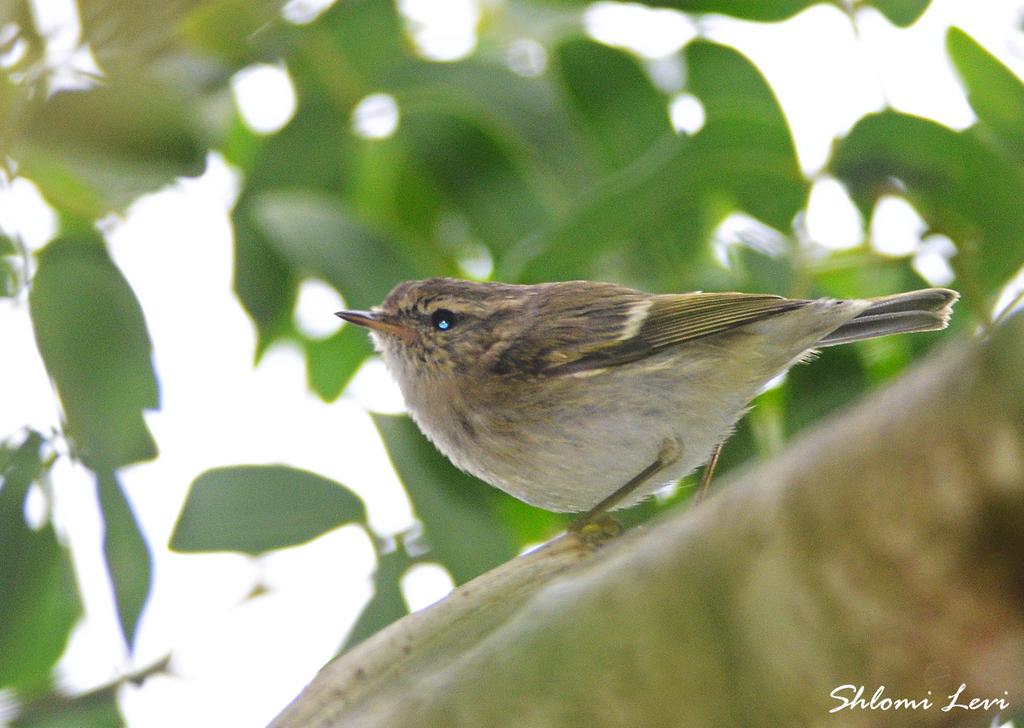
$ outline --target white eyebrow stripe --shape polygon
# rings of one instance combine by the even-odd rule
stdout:
[[[622,332],[616,341],[625,341],[635,337],[646,320],[648,312],[653,303],[654,299],[649,297],[649,299],[638,301],[632,305]]]

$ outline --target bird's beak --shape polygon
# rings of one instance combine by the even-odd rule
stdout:
[[[413,334],[413,330],[402,324],[384,320],[381,315],[372,311],[338,311],[335,315],[350,323],[365,327],[375,331],[396,336],[406,341],[410,340]]]

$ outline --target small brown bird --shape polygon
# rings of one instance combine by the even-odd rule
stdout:
[[[959,293],[935,287],[877,298],[798,300],[742,293],[692,293],[655,295],[612,284],[586,281],[515,285],[439,278],[399,283],[381,305],[369,311],[340,311],[337,316],[368,329],[402,392],[411,415],[425,435],[460,468],[530,504],[557,511],[585,512],[584,523],[608,510],[628,506],[708,461],[765,383],[805,357],[812,349],[898,333],[938,330],[946,326]]]

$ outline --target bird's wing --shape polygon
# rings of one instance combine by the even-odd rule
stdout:
[[[786,299],[778,296],[740,293],[691,293],[657,296],[636,336],[656,350],[706,336],[719,333],[806,305],[809,301]]]
[[[528,314],[531,323],[490,362],[490,369],[497,374],[512,376],[561,376],[620,366],[683,343],[725,332],[806,305],[808,301],[787,299],[777,296],[740,293],[690,293],[647,296],[615,287],[608,287],[608,297],[592,296],[586,306],[565,306],[563,298],[544,301]]]
[[[683,343],[725,332],[781,313],[803,307],[809,301],[786,299],[778,296],[727,292],[729,293],[695,293],[660,295],[652,298],[644,316],[636,319],[634,330],[624,329],[625,338],[609,338],[599,342],[590,341],[571,350],[562,361],[552,361],[542,372],[548,375],[565,375],[629,363]]]

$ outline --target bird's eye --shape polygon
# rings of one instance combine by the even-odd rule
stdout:
[[[452,311],[445,309],[439,309],[432,314],[431,319],[433,325],[437,330],[446,331],[453,327],[456,321],[456,316]]]

